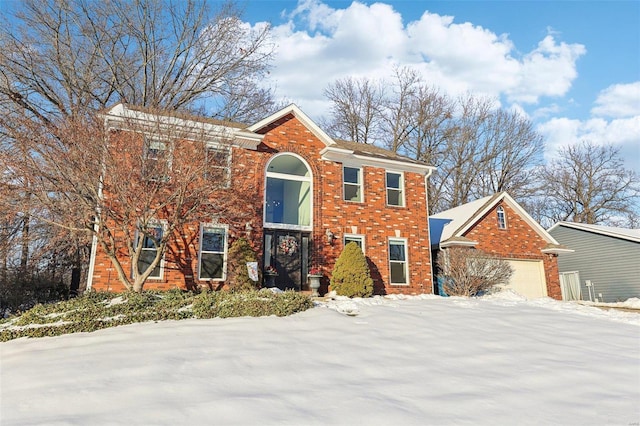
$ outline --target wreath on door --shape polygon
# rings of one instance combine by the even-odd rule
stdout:
[[[280,252],[289,255],[293,255],[297,251],[298,247],[298,243],[295,237],[290,236],[280,237],[280,242],[278,246]]]

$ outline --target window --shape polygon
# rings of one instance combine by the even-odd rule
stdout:
[[[505,229],[507,228],[505,211],[504,210],[502,206],[497,207],[497,220],[498,228],[501,229]]]
[[[363,235],[348,234],[344,234],[344,246],[345,246],[349,243],[354,242],[360,247],[364,254],[365,250],[364,243],[365,240]]]
[[[218,226],[202,224],[200,231],[199,272],[197,277],[201,280],[225,280],[226,258],[227,228]]]
[[[408,284],[408,265],[407,256],[406,239],[389,239],[389,251],[390,273],[390,284]]]
[[[360,168],[348,167],[344,166],[343,169],[343,190],[344,200],[348,201],[359,202],[363,202],[362,185],[362,171]]]
[[[168,142],[150,138],[145,138],[144,145],[144,157],[143,174],[148,180],[167,181],[169,178],[169,173],[171,166],[171,154]]]
[[[231,175],[231,153],[229,149],[225,148],[215,148],[211,147],[206,149],[206,173],[205,178],[218,184],[224,188],[229,188]]]
[[[310,229],[311,225],[312,199],[312,177],[306,164],[296,156],[288,154],[283,154],[275,157],[271,160],[267,168],[266,177],[265,206],[264,210],[266,226],[273,228],[296,229]]]
[[[138,270],[140,274],[143,274],[152,263],[156,256],[159,244],[164,232],[162,225],[157,225],[149,228],[148,234],[144,234],[139,231],[138,232],[137,238],[143,238],[142,243],[142,249],[138,259]],[[149,278],[153,278],[158,279],[162,278],[163,266],[163,261],[162,259],[149,275]]]
[[[387,205],[394,206],[404,206],[403,184],[403,176],[401,173],[387,172],[386,175],[387,203]]]

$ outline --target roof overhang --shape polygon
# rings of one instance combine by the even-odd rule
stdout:
[[[332,146],[328,146],[320,152],[322,159],[341,163],[376,167],[401,171],[417,173],[430,176],[436,167],[412,163],[399,160],[379,158],[357,154],[353,150]]]

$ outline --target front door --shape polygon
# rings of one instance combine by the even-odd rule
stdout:
[[[306,232],[281,230],[265,230],[264,235],[264,258],[263,267],[273,266],[276,270],[278,275],[275,279],[275,285],[282,290],[291,289],[298,291],[301,290],[306,279],[306,274],[308,270],[308,264],[310,245],[309,246],[310,233]]]

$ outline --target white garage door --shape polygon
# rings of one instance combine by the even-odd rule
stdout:
[[[513,260],[508,260],[508,262],[513,269],[513,274],[507,287],[512,289],[521,295],[529,299],[543,297],[547,297],[546,281],[544,272],[543,261]]]

